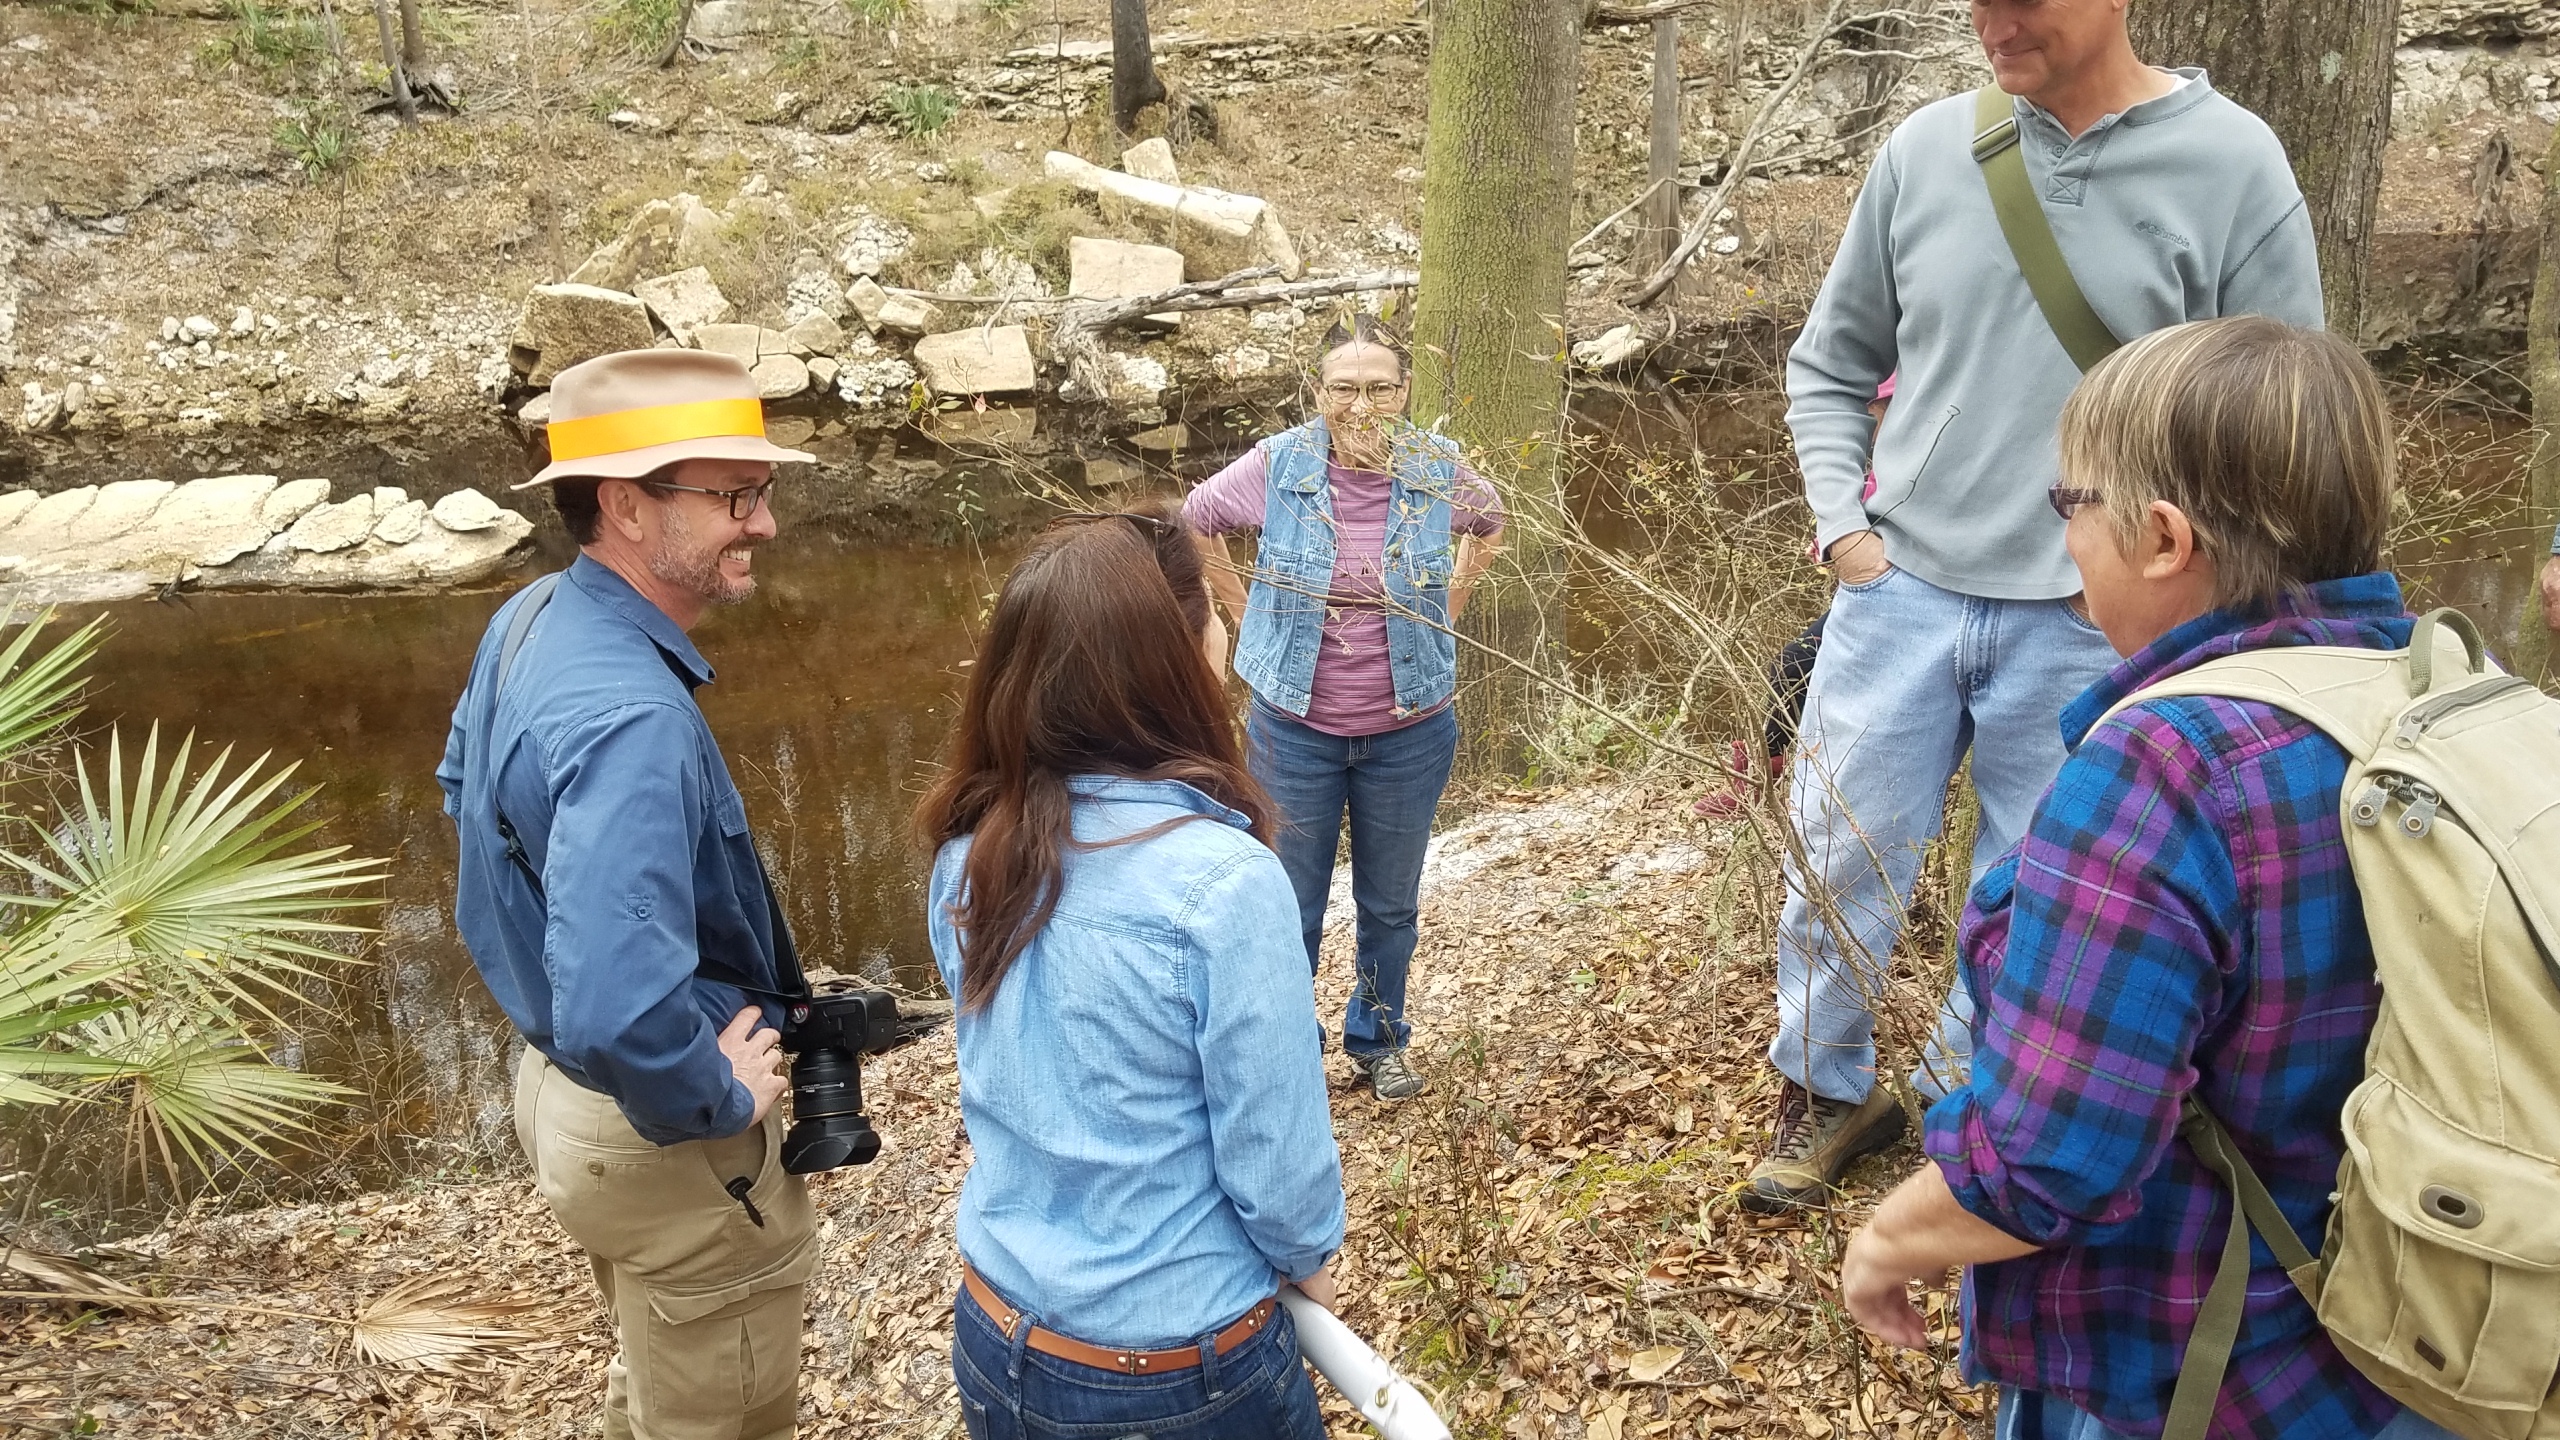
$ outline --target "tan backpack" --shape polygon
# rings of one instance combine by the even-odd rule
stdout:
[[[2458,612],[2440,609],[2417,621],[2408,650],[2272,647],[2214,660],[2137,693],[2116,708],[2167,696],[2217,696],[2269,703],[2319,727],[2350,755],[2341,801],[2346,841],[2384,991],[2361,1082],[2341,1114],[2346,1147],[2325,1245],[2316,1259],[2297,1237],[2218,1121],[2190,1098],[2181,1133],[2240,1199],[2176,1386],[2163,1440],[2203,1440],[2241,1318],[2253,1227],[2293,1278],[2344,1355],[2391,1397],[2470,1440],[2560,1440],[2560,702],[2487,663],[2479,632]]]

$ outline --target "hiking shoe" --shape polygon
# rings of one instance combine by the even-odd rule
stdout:
[[[1767,1215],[1823,1203],[1854,1160],[1889,1146],[1902,1136],[1908,1124],[1905,1111],[1885,1086],[1877,1085],[1862,1104],[1818,1097],[1790,1079],[1784,1083],[1772,1153],[1754,1171],[1738,1203],[1748,1212]]]
[[[1420,1093],[1425,1087],[1425,1081],[1407,1065],[1402,1049],[1368,1057],[1355,1057],[1377,1099],[1388,1102],[1402,1101]]]

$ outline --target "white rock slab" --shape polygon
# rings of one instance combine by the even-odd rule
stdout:
[[[811,376],[807,365],[799,359],[787,354],[765,356],[750,368],[750,378],[756,383],[760,397],[766,400],[787,399],[805,392],[810,386]]]
[[[399,546],[418,539],[425,529],[430,507],[423,501],[411,500],[400,504],[380,515],[373,527],[371,539],[388,545]]]
[[[324,478],[303,478],[279,485],[267,496],[260,509],[260,518],[271,534],[284,531],[309,510],[327,501],[331,491],[331,482]]]
[[[471,533],[494,528],[510,513],[477,489],[466,488],[441,497],[428,512],[437,525],[457,533]]]
[[[1180,184],[1180,178],[1169,140],[1159,135],[1122,151],[1121,168],[1129,175],[1166,184]]]
[[[694,331],[693,342],[696,347],[706,351],[729,355],[751,368],[758,361],[762,327],[750,324],[721,323],[701,325]]]
[[[927,336],[917,342],[912,356],[929,389],[938,395],[996,394],[1029,391],[1036,386],[1037,370],[1024,328],[1020,324],[970,329]]]
[[[1183,284],[1185,264],[1183,253],[1172,248],[1077,235],[1069,240],[1070,294],[1074,298],[1105,300],[1152,294]],[[1181,323],[1178,312],[1144,317],[1149,324],[1169,327]]]
[[[636,282],[632,290],[669,331],[684,339],[700,326],[726,321],[733,308],[714,282],[707,268],[698,266]]]
[[[374,497],[365,493],[337,503],[318,506],[304,515],[286,533],[289,547],[292,551],[325,554],[353,547],[368,540],[376,517]]]

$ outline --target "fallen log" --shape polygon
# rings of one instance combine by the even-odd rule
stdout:
[[[1267,283],[1280,273],[1279,267],[1267,265],[1242,270],[1216,280],[1191,282],[1149,294],[1070,303],[1059,313],[1051,339],[1052,357],[1067,367],[1071,380],[1092,395],[1105,398],[1113,392],[1112,377],[1103,362],[1102,334],[1110,329],[1151,315],[1240,307],[1368,292],[1414,288],[1420,280],[1416,271],[1400,270]]]

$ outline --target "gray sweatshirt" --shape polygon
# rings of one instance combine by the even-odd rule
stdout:
[[[2080,374],[2045,321],[2005,241],[1971,148],[1975,99],[1969,91],[1928,105],[1897,126],[1871,167],[1833,264],[1788,360],[1789,422],[1821,548],[1865,527],[1879,532],[1892,563],[1943,589],[1995,599],[2059,599],[2081,589],[2045,490],[2058,479],[2057,419]],[[2040,107],[2015,99],[2027,170],[2078,283],[2097,314],[2121,340],[2186,321],[2253,312],[2316,328],[2323,313],[2312,228],[2286,157],[2270,129],[2190,68],[2180,89],[2102,119],[2075,140]],[[1898,368],[1897,390],[1881,427],[1865,411],[1879,383]],[[1873,499],[1860,500],[1869,462],[1880,483]]]

